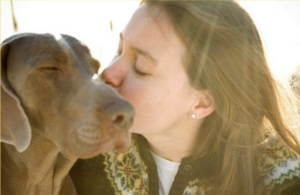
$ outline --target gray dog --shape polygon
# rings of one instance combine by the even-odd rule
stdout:
[[[3,195],[27,195],[38,194],[42,195],[55,194],[76,194],[73,184],[68,174],[69,170],[78,158],[92,158],[103,152],[116,148],[123,151],[129,147],[130,139],[129,129],[132,123],[134,112],[133,108],[111,88],[104,84],[95,74],[100,66],[99,62],[91,57],[89,49],[79,41],[70,36],[64,35],[54,36],[50,34],[39,34],[25,33],[12,36],[4,41],[1,46],[1,143],[1,153],[2,157],[1,166],[1,191]]]

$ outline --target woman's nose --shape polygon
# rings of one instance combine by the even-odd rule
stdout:
[[[103,81],[107,84],[115,88],[117,88],[121,86],[123,78],[122,68],[116,64],[111,64],[111,65],[107,67],[107,68],[103,70],[102,75]]]

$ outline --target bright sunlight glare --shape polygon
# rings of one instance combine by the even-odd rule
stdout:
[[[239,1],[240,5],[244,7],[252,17],[260,32],[265,48],[267,59],[273,72],[275,76],[287,79],[292,73],[296,74],[300,76],[300,6],[300,1]]]
[[[18,26],[18,33],[23,32],[66,34],[73,36],[87,45],[90,49],[93,56],[101,62],[101,69],[105,68],[110,62],[116,52],[119,39],[119,34],[129,20],[134,10],[138,7],[139,1],[13,1],[13,6],[16,19]],[[10,1],[1,1],[1,42],[8,37],[14,34],[11,7]]]
[[[138,7],[139,1],[13,1],[13,8],[18,26],[18,32],[55,33],[69,34],[77,38],[86,44],[91,50],[93,56],[101,62],[101,67],[100,72],[108,66],[117,49],[119,34],[125,26],[136,8]],[[267,57],[275,76],[282,77],[289,77],[297,68],[300,76],[300,11],[300,1],[238,1],[249,13],[258,27],[262,37],[266,50]],[[7,0],[1,0],[1,41],[15,33],[13,29],[13,24],[11,6],[11,2]]]

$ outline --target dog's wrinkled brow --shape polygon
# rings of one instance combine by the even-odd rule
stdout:
[[[38,57],[31,59],[31,62],[29,62],[35,65],[33,66],[37,66],[48,63],[50,64],[51,63],[57,65],[62,65],[67,64],[68,58],[68,56],[66,52],[62,51],[56,51],[58,52],[44,53],[42,54]]]

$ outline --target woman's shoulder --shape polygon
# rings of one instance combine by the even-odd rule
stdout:
[[[126,152],[120,153],[114,150],[110,152],[104,154],[105,159],[104,162],[105,167],[104,169],[107,175],[107,177],[111,184],[117,194],[149,194],[149,180],[147,170],[148,168],[144,162],[140,154],[138,145],[136,140],[133,139],[130,147]]]
[[[259,174],[263,179],[264,182],[268,189],[273,189],[274,193],[277,194],[282,194],[281,192],[292,190],[295,192],[291,193],[287,193],[291,195],[296,194],[300,194],[300,156],[294,151],[280,140],[274,135],[272,135],[268,142],[261,147],[258,151],[257,156],[257,162]]]
[[[136,139],[134,135],[131,144],[131,145],[127,151],[120,153],[115,150],[102,154],[95,158],[84,160],[78,160],[73,167],[70,172],[71,177],[77,190],[78,194],[149,194],[149,186],[148,188],[149,181],[147,171],[148,168],[144,162],[145,159],[141,159],[144,154],[141,155],[140,148],[147,152],[147,145],[140,146],[137,142],[141,144],[145,144],[144,139]]]

